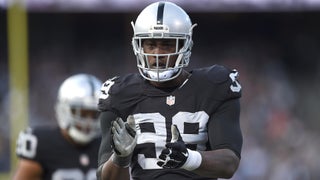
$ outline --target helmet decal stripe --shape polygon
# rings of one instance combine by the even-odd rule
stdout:
[[[157,19],[157,24],[163,24],[163,15],[165,3],[164,2],[160,2],[158,6]]]
[[[95,89],[94,84],[94,80],[92,76],[87,76],[88,78],[91,90],[92,95],[91,93],[92,97],[96,96],[95,95]]]

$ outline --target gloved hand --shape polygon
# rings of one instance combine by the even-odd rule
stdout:
[[[111,139],[111,144],[114,150],[113,159],[112,159],[114,163],[121,167],[127,167],[130,165],[132,153],[136,145],[137,140],[135,122],[134,117],[131,115],[127,117],[127,122],[123,122],[122,118],[118,118],[114,121],[113,121],[111,130],[112,134]]]
[[[187,149],[185,144],[176,125],[172,125],[171,128],[172,137],[171,142],[166,144],[166,148],[162,150],[161,154],[159,156],[158,160],[157,165],[164,168],[183,168],[187,170],[191,171],[199,167],[201,163],[202,159],[202,158],[199,152],[190,150],[191,149]]]

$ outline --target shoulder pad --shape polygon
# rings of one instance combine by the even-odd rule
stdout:
[[[129,94],[136,93],[141,89],[139,88],[141,85],[141,80],[140,75],[136,74],[131,74],[121,77],[115,77],[108,80],[104,83],[103,84],[101,90],[101,94],[100,99],[105,99],[110,95],[115,95],[120,94],[124,95]]]
[[[209,67],[207,71],[207,76],[210,82],[217,83],[221,83],[226,81],[227,79],[228,81],[230,70],[223,66],[219,65],[215,65],[210,67]]]
[[[127,109],[137,102],[143,93],[143,91],[141,87],[142,81],[143,81],[139,74],[129,74],[124,76],[115,78],[107,81],[104,84],[102,88],[103,91],[99,99],[98,109],[101,111],[110,110],[115,111],[120,111],[120,109]],[[118,112],[114,113],[118,114]]]
[[[213,66],[200,69],[197,70],[197,78],[203,79],[202,81],[201,81],[204,87],[202,87],[207,89],[209,94],[215,99],[223,100],[232,98],[236,98],[241,96],[241,86],[237,79],[239,73],[235,70],[231,70],[223,66],[219,65],[215,65]],[[206,84],[203,80],[206,80]],[[212,95],[212,92],[216,92],[214,93]]]

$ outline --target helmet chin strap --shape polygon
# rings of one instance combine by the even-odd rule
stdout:
[[[90,133],[88,134],[83,133],[80,131],[75,127],[71,126],[68,130],[68,133],[73,140],[77,143],[81,144],[85,144],[89,143],[94,137],[94,134]]]
[[[147,71],[145,72],[151,79],[159,81],[171,78],[174,74],[178,72],[178,69],[171,69],[173,70],[168,70],[161,72],[157,73],[159,72],[153,71]]]

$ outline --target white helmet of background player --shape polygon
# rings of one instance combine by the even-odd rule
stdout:
[[[131,22],[134,33],[132,40],[133,50],[137,58],[137,66],[141,75],[147,80],[161,82],[171,80],[177,77],[181,72],[182,68],[188,66],[192,45],[192,32],[196,24],[193,25],[187,13],[181,8],[173,3],[164,1],[153,3],[146,7],[138,16],[135,23]],[[166,54],[149,54],[145,53],[142,47],[142,41],[146,39],[176,39],[176,50],[174,53]],[[148,56],[156,56],[157,61],[156,66],[149,64],[147,60]],[[174,67],[168,67],[170,56],[177,56],[176,62]],[[159,57],[165,57],[167,60],[165,67],[159,65]]]
[[[65,80],[60,87],[57,98],[56,109],[56,115],[60,128],[65,129],[72,139],[77,143],[81,144],[85,144],[89,142],[94,138],[101,132],[99,130],[98,113],[97,109],[98,99],[102,82],[94,76],[86,74],[78,74],[70,77]]]

